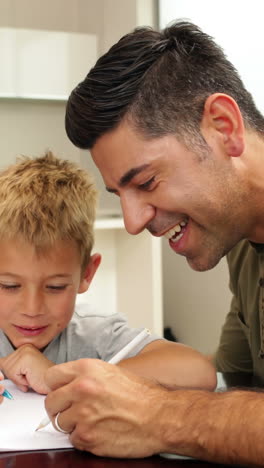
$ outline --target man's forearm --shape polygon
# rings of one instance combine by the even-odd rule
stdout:
[[[164,452],[177,453],[211,461],[222,463],[239,464],[247,466],[264,466],[264,447],[263,438],[264,416],[264,394],[260,393],[244,391],[233,391],[222,393],[215,393],[188,390],[184,391],[171,392],[162,406],[159,421],[159,428],[164,438]]]

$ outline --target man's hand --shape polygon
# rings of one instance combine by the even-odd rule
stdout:
[[[144,379],[117,366],[93,359],[84,359],[52,367],[47,372],[44,379],[51,390],[46,397],[45,405],[50,418],[53,422],[58,413],[58,422],[62,429],[69,432],[70,440],[77,449],[89,451],[97,455],[126,458],[144,457],[161,452],[175,453],[213,462],[243,466],[263,467],[264,453],[263,443],[264,405],[263,393],[244,391],[216,392],[182,389],[171,391]]]
[[[53,422],[58,412],[59,414],[58,421],[61,428],[69,432],[71,441],[76,448],[92,452],[97,455],[119,457],[145,457],[162,450],[159,432],[155,428],[160,409],[160,395],[165,399],[169,391],[146,380],[116,366],[94,359],[83,359],[55,366],[47,371],[45,378],[46,383],[51,390],[46,398],[46,409]]]
[[[44,381],[44,375],[48,368],[55,365],[50,361],[36,348],[30,344],[25,344],[9,355],[0,359],[0,369],[4,372],[5,376],[16,384],[20,390],[26,392],[30,387],[37,392],[45,395],[49,389]]]

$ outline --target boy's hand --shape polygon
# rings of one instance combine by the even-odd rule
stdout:
[[[22,391],[26,392],[30,387],[37,392],[43,394],[47,394],[49,390],[44,381],[44,375],[48,368],[54,365],[54,363],[50,361],[36,348],[30,344],[25,344],[9,355],[3,358],[0,358],[0,368],[8,379],[12,380],[18,387]]]
[[[4,391],[4,387],[0,384],[0,404],[3,400],[3,397],[1,395]],[[0,372],[0,381],[4,379],[4,377],[1,371]]]

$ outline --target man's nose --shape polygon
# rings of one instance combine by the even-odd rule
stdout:
[[[150,221],[154,218],[155,214],[155,208],[151,205],[141,200],[139,200],[135,197],[129,197],[125,196],[120,199],[123,215],[125,227],[128,233],[134,235],[138,234],[144,230]]]

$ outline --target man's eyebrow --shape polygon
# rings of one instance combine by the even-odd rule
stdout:
[[[118,183],[119,188],[120,187],[123,187],[129,183],[136,175],[140,173],[148,167],[149,167],[149,164],[143,164],[143,165],[133,168],[132,168],[123,175],[120,179]],[[113,189],[109,187],[106,187],[106,190],[111,193],[115,193],[118,191],[115,189]]]

